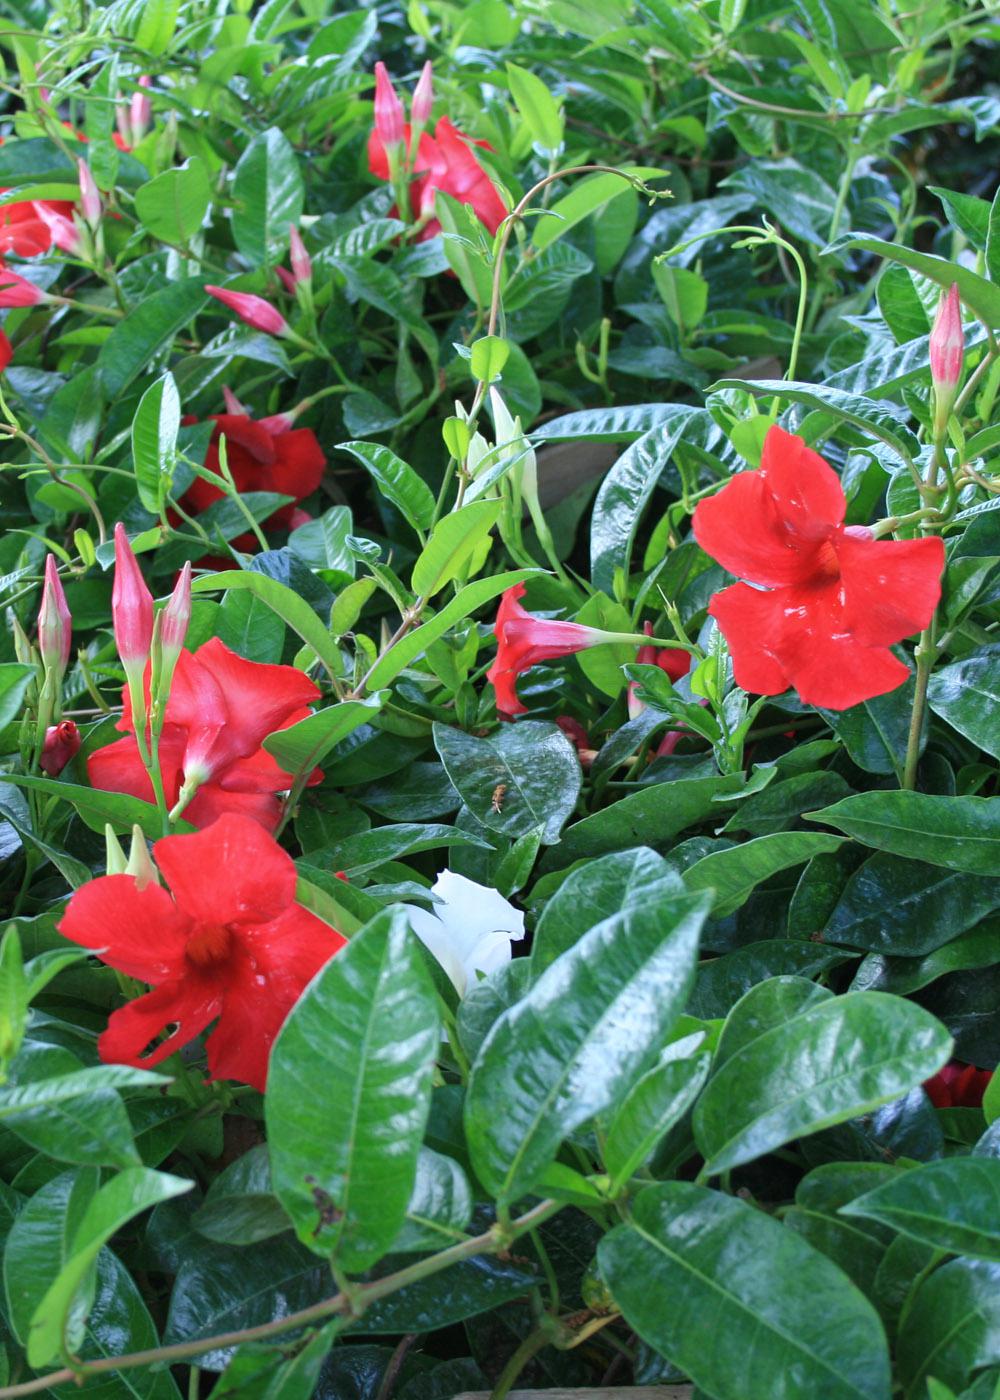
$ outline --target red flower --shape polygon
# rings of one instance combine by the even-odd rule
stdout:
[[[907,668],[888,647],[928,625],[939,599],[945,546],[936,536],[910,541],[875,541],[865,527],[844,527],[846,501],[838,478],[826,462],[799,438],[774,425],[765,439],[760,469],[737,474],[720,493],[699,503],[692,524],[699,545],[726,569],[764,587],[755,588],[741,582],[713,596],[709,609],[729,643],[737,683],[745,690],[771,696],[793,687],[805,703],[840,711],[896,688],[910,675]]]
[[[264,524],[269,527],[291,529],[295,515],[295,504],[313,493],[320,485],[326,466],[326,458],[314,433],[309,429],[290,428],[284,414],[256,421],[242,412],[213,415],[216,426],[206,455],[205,466],[219,476],[219,438],[225,434],[228,466],[239,492],[268,491],[294,497],[294,502],[276,511]],[[181,504],[189,513],[199,514],[225,494],[208,480],[196,478],[182,498]],[[254,550],[256,539],[248,534],[232,541],[237,549]]]
[[[474,155],[473,146],[492,149],[485,141],[474,141],[456,128],[446,116],[438,120],[433,137],[428,131],[421,134],[411,172],[417,176],[410,185],[410,197],[415,214],[430,219],[419,235],[419,241],[428,239],[440,232],[440,224],[432,218],[435,194],[439,189],[472,207],[476,215],[492,235],[509,213],[489,175]],[[389,180],[389,163],[386,151],[377,131],[373,129],[368,142],[369,171],[378,179]],[[411,138],[411,126],[404,126],[404,149],[408,151]]]
[[[40,767],[45,774],[52,777],[57,777],[77,753],[81,746],[81,736],[78,728],[72,720],[65,720],[46,729],[40,761]]]
[[[935,1107],[940,1108],[962,1107],[967,1108],[978,1108],[982,1106],[984,1094],[992,1078],[993,1071],[979,1069],[972,1065],[964,1065],[957,1061],[952,1061],[922,1085]]]
[[[0,373],[4,372],[10,363],[13,356],[13,348],[9,339],[5,333],[0,330]]]
[[[97,1045],[103,1061],[151,1067],[195,1038],[217,1017],[217,1024],[206,1043],[210,1077],[234,1079],[264,1091],[271,1044],[307,983],[346,941],[338,932],[295,902],[296,870],[293,861],[258,824],[242,816],[227,813],[203,833],[163,837],[152,850],[171,893],[152,881],[141,888],[130,874],[100,877],[74,892],[58,928],[65,937],[97,952],[105,963],[155,988],[113,1013]],[[173,1031],[144,1058],[142,1051],[171,1024]]]
[[[500,604],[494,629],[498,642],[497,656],[486,677],[495,688],[497,711],[510,717],[529,712],[516,695],[516,680],[518,675],[539,662],[572,654],[607,641],[609,636],[600,630],[567,621],[541,619],[523,610],[519,601],[526,593],[525,585],[519,583],[506,590]]]
[[[280,804],[275,794],[289,790],[293,780],[261,746],[265,736],[306,718],[319,693],[314,683],[293,667],[247,661],[214,637],[193,653],[181,651],[173,678],[159,751],[166,802],[171,809],[177,802],[186,778],[202,782],[182,815],[197,827],[206,827],[223,813],[244,813],[272,831],[280,818]],[[134,737],[131,707],[127,687],[123,691],[123,715],[117,727],[131,735],[93,753],[87,761],[89,779],[94,788],[127,793],[151,802],[155,798]],[[312,781],[322,779],[318,769]]]
[[[46,215],[57,216],[67,224],[70,220],[75,206],[70,201],[48,201],[42,202],[18,201],[0,206],[0,256],[11,253],[24,258],[31,258],[48,252],[54,242],[52,228]],[[5,187],[0,193],[7,193]]]

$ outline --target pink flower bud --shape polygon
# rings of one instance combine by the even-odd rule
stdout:
[[[413,125],[421,127],[426,126],[431,116],[434,98],[433,94],[432,61],[427,61],[422,70],[420,78],[413,93],[411,107],[411,118]]]
[[[0,308],[16,308],[29,307],[51,300],[46,292],[25,278],[5,267],[0,267]]]
[[[298,283],[307,283],[311,281],[312,273],[312,263],[297,227],[293,223],[290,227],[290,259],[294,281]]]
[[[52,778],[58,776],[81,748],[81,736],[78,728],[72,720],[64,720],[47,728],[40,758],[40,766],[43,772]]]
[[[81,205],[85,221],[93,228],[97,227],[100,222],[102,210],[101,196],[89,167],[84,159],[78,158],[78,165]]]
[[[279,279],[285,289],[289,294],[294,295],[296,290],[297,282],[292,272],[282,266],[278,265],[275,269]]]
[[[226,412],[227,414],[237,416],[247,416],[248,411],[238,399],[233,391],[227,386],[223,386],[222,391]]]
[[[144,89],[148,89],[152,81],[150,75],[141,75],[138,80],[140,90],[135,92],[131,99],[129,112],[131,133],[131,144],[135,145],[142,139],[149,127],[151,120],[151,102]]]
[[[46,670],[55,670],[60,678],[65,672],[70,657],[72,619],[58,572],[55,557],[49,553],[46,559],[42,599],[38,617],[38,644],[41,657]]]
[[[192,612],[191,589],[191,563],[186,561],[177,580],[171,597],[160,618],[160,640],[161,652],[165,658],[176,659],[182,649]]]
[[[229,308],[247,324],[253,328],[275,336],[283,336],[289,333],[290,327],[279,311],[263,298],[254,294],[238,292],[207,284],[204,290]]]
[[[930,364],[935,391],[953,394],[961,377],[964,353],[964,339],[961,312],[961,304],[957,285],[953,283],[946,295],[942,294],[929,342]]]
[[[38,217],[47,227],[51,235],[52,244],[62,251],[75,256],[80,251],[80,236],[76,226],[72,220],[54,209],[44,201],[33,202],[33,208]]]
[[[149,658],[153,627],[153,599],[144,579],[131,547],[123,524],[119,521],[115,527],[115,572],[112,596],[112,616],[115,639],[119,655],[126,670],[142,670]]]
[[[376,133],[387,151],[400,149],[404,140],[404,131],[405,119],[402,105],[383,62],[379,61],[375,66],[376,88],[374,101],[375,127]]]
[[[120,148],[127,151],[131,149],[131,122],[129,105],[120,105],[116,106],[115,117],[117,129],[120,140]]]

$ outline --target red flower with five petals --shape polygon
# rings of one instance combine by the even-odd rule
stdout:
[[[502,596],[494,628],[498,643],[497,655],[485,678],[495,687],[497,711],[509,717],[529,712],[516,695],[516,681],[519,674],[542,661],[566,656],[608,641],[608,634],[596,629],[568,621],[542,619],[528,613],[518,601],[527,593],[524,584],[519,583],[507,589]]]
[[[193,1039],[218,1018],[206,1045],[210,1077],[238,1080],[264,1091],[270,1046],[305,986],[345,941],[341,934],[295,902],[296,870],[291,858],[254,820],[226,813],[204,832],[164,837],[153,846],[154,856],[171,892],[150,881],[141,888],[131,875],[102,876],[73,893],[58,929],[66,938],[95,951],[107,965],[151,985],[153,990],[114,1012],[97,1044],[102,1061],[152,1067]],[[171,1024],[173,1031],[144,1058],[149,1043]]]
[[[206,468],[219,476],[219,439],[225,434],[227,463],[239,492],[266,491],[294,497],[293,502],[279,509],[264,522],[266,527],[292,529],[297,503],[318,489],[326,467],[326,458],[315,435],[310,429],[290,427],[286,416],[280,415],[256,421],[243,412],[212,415],[215,427],[205,460]],[[181,505],[192,514],[199,514],[224,496],[224,491],[199,476],[181,498]],[[232,540],[234,548],[252,551],[258,546],[255,538],[249,533]],[[198,421],[188,417],[186,423]]]
[[[802,439],[773,425],[765,440],[760,469],[737,474],[720,493],[699,503],[693,519],[693,532],[700,546],[726,569],[760,587],[741,582],[714,595],[709,608],[729,644],[737,684],[747,691],[774,696],[793,686],[805,703],[840,711],[899,687],[910,673],[888,648],[928,625],[940,597],[940,580],[945,560],[943,541],[934,536],[911,541],[875,541],[866,527],[843,526],[846,502],[838,476]]]
[[[314,683],[294,667],[253,662],[240,657],[215,637],[192,653],[182,650],[173,678],[159,751],[167,807],[176,804],[186,777],[202,775],[200,786],[182,814],[196,827],[206,827],[224,813],[242,812],[273,832],[281,815],[277,793],[289,790],[293,780],[261,746],[265,736],[306,718],[319,693]],[[127,793],[151,802],[156,800],[135,739],[128,687],[124,687],[122,717],[117,727],[131,735],[91,754],[86,763],[90,782],[97,789]],[[318,769],[311,781],[322,780]]]

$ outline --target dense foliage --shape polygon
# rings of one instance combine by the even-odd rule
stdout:
[[[1000,91],[994,11],[971,0],[409,0],[112,0],[0,0],[1,501],[0,1232],[3,1242],[1,1397],[37,1393],[165,1400],[444,1400],[469,1390],[690,1381],[709,1400],[945,1400],[1000,1391],[1000,794],[1000,420]]]

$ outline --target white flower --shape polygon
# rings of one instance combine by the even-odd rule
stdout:
[[[478,974],[488,974],[512,960],[511,942],[525,937],[524,916],[496,891],[448,870],[440,874],[431,891],[440,901],[431,912],[408,905],[408,915],[414,931],[443,968],[461,996],[477,983]]]

